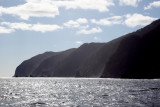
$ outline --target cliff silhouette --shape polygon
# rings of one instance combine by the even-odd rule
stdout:
[[[85,77],[108,78],[127,78],[140,79],[149,78],[147,79],[154,78],[160,78],[160,19],[153,22],[149,25],[143,28],[131,33],[125,35],[106,43],[86,43],[78,48],[70,49],[65,51],[59,52],[47,52],[33,57],[23,62],[17,68],[15,72],[15,77]]]

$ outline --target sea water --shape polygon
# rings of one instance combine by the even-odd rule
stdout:
[[[95,79],[89,78],[91,79],[81,78],[1,78],[0,81],[0,107],[129,107],[133,106],[140,107],[156,107],[160,106],[160,80],[143,80],[121,79]]]

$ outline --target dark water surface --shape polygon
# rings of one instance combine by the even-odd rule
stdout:
[[[1,78],[0,81],[0,107],[7,107],[5,106],[14,107],[128,107],[132,106],[141,107],[160,107],[160,80],[133,80],[125,79],[127,80],[115,79],[86,79],[78,78],[80,79],[70,78],[69,79],[63,78],[15,78]]]

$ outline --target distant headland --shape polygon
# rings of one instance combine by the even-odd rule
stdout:
[[[132,33],[127,34],[123,36],[106,43],[86,43],[78,48],[70,49],[65,51],[59,52],[47,52],[33,57],[21,63],[16,69],[14,77],[84,77],[107,78],[122,78],[143,79],[160,78],[160,19],[153,22],[149,25]]]

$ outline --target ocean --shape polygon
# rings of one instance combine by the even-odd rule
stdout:
[[[88,78],[90,79],[84,78],[0,78],[0,107],[132,107],[130,106],[139,107],[159,107],[160,105],[160,80],[156,79],[147,80],[147,79],[142,80],[126,79],[104,79]]]

